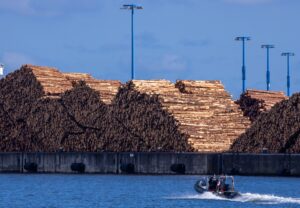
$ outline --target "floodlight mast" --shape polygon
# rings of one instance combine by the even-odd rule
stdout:
[[[288,57],[287,58],[287,95],[290,96],[290,65],[289,60],[290,62],[290,56],[295,56],[295,54],[291,52],[285,52],[280,55]]]
[[[131,79],[133,80],[135,78],[134,63],[134,18],[133,20],[134,14],[134,10],[140,10],[144,8],[141,6],[140,6],[133,4],[126,4],[120,9],[124,9],[131,10]]]
[[[274,45],[266,44],[262,45],[261,44],[261,48],[266,48],[267,50],[267,68],[266,77],[267,91],[271,90],[270,89],[270,74],[269,59],[269,49],[275,48],[274,47]]]
[[[246,78],[246,73],[245,58],[245,41],[247,41],[251,40],[250,37],[240,36],[242,37],[236,37],[235,40],[238,41],[242,41],[242,90],[243,94],[245,92]]]

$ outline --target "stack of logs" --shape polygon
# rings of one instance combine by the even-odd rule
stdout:
[[[174,113],[175,117],[183,121],[181,129],[185,132],[190,132],[190,141],[197,149],[201,149],[207,151],[213,150],[218,152],[227,150],[236,138],[246,130],[250,125],[248,118],[243,117],[242,113],[225,90],[223,85],[218,81],[178,81],[176,85],[180,90],[182,96],[186,102],[185,104],[188,108],[178,108]]]
[[[287,100],[283,100],[275,105],[267,112],[261,114],[248,130],[238,138],[233,144],[230,150],[234,152],[239,152],[260,153],[264,151],[274,153],[300,153],[300,93],[296,93]]]
[[[259,90],[255,90],[249,89],[239,97],[241,98],[235,102],[241,107],[241,108],[244,113],[244,117],[245,116],[249,117],[252,122],[254,122],[260,114],[269,110],[277,103],[281,102],[283,100],[287,99],[287,97],[283,92],[269,91]]]
[[[100,90],[94,90],[81,81],[71,80],[70,76],[77,80],[92,78],[84,74],[65,75],[54,68],[25,65],[21,69],[10,74],[0,81],[0,104],[1,110],[0,125],[1,129],[0,136],[0,151],[88,151],[113,151],[113,147],[107,145],[107,143],[114,145],[117,143],[109,140],[112,138],[117,139],[115,134],[109,136],[110,132],[105,127],[115,126],[117,132],[127,139],[126,131],[114,124],[108,122],[112,119],[107,118],[108,107],[100,98]],[[121,83],[116,81],[109,82],[110,93],[106,93],[107,88],[104,88],[102,97],[104,101],[111,102],[112,98],[111,94],[116,94]],[[97,129],[97,124],[102,127]],[[95,88],[98,87],[93,83]]]
[[[216,81],[178,81],[174,84],[165,80],[141,81],[134,80],[122,85],[117,81],[111,81],[97,80],[87,74],[73,73],[62,73],[53,68],[25,65],[18,70],[8,75],[0,81],[0,151],[43,151],[47,152],[64,151],[168,151],[198,151],[207,152],[226,151],[232,143],[250,124],[249,120],[242,116],[242,112],[233,101],[220,82]]]
[[[241,112],[236,104],[232,101],[230,96],[224,89],[223,85],[218,81],[177,81],[175,85],[169,81],[163,80],[154,80],[150,81],[142,80],[135,80],[128,83],[117,96],[116,101],[119,119],[123,121],[128,128],[132,129],[145,137],[166,139],[170,138],[169,134],[176,131],[176,135],[181,133],[187,136],[189,144],[196,150],[204,152],[220,152],[228,149],[232,143],[234,139],[244,132],[249,125],[249,120],[243,117]],[[178,124],[172,125],[162,120],[165,116],[169,117]],[[164,135],[158,134],[161,132],[154,130],[164,128]],[[166,112],[155,113],[162,109]],[[146,114],[149,120],[144,120]],[[155,124],[151,129],[150,127],[151,123]],[[163,113],[163,116],[158,115]],[[160,121],[160,123],[155,122]]]

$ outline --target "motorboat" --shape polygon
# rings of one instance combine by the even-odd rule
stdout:
[[[217,196],[231,199],[240,196],[240,193],[235,190],[234,185],[234,177],[232,176],[227,176],[223,175],[219,176],[213,175],[215,176],[211,176],[203,177],[195,183],[194,188],[198,193],[202,194],[206,192],[210,192]]]

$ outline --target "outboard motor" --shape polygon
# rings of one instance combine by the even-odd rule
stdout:
[[[38,167],[36,163],[32,162],[27,162],[24,164],[24,168],[27,172],[32,173],[36,173],[37,171],[37,167]]]
[[[125,163],[127,164],[121,164],[120,168],[122,172],[122,173],[133,174],[135,172],[135,168],[134,164],[130,163]]]
[[[79,173],[84,173],[85,171],[85,164],[83,163],[72,163],[71,166],[71,170]]]
[[[185,169],[185,164],[178,163],[180,164],[172,164],[170,168],[171,171],[176,173],[179,174],[185,174],[186,168]]]

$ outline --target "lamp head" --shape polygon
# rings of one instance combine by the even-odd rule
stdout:
[[[122,8],[121,6],[121,9],[125,9],[129,10],[140,9],[138,10],[143,9],[143,7],[138,5],[132,4],[124,4]]]
[[[295,54],[291,52],[284,52],[280,55],[283,56],[295,56]]]
[[[236,37],[235,40],[238,41],[248,41],[252,39],[249,37],[243,36],[239,36],[241,37]]]
[[[275,46],[270,44],[265,44],[261,45],[261,48],[275,48]]]

